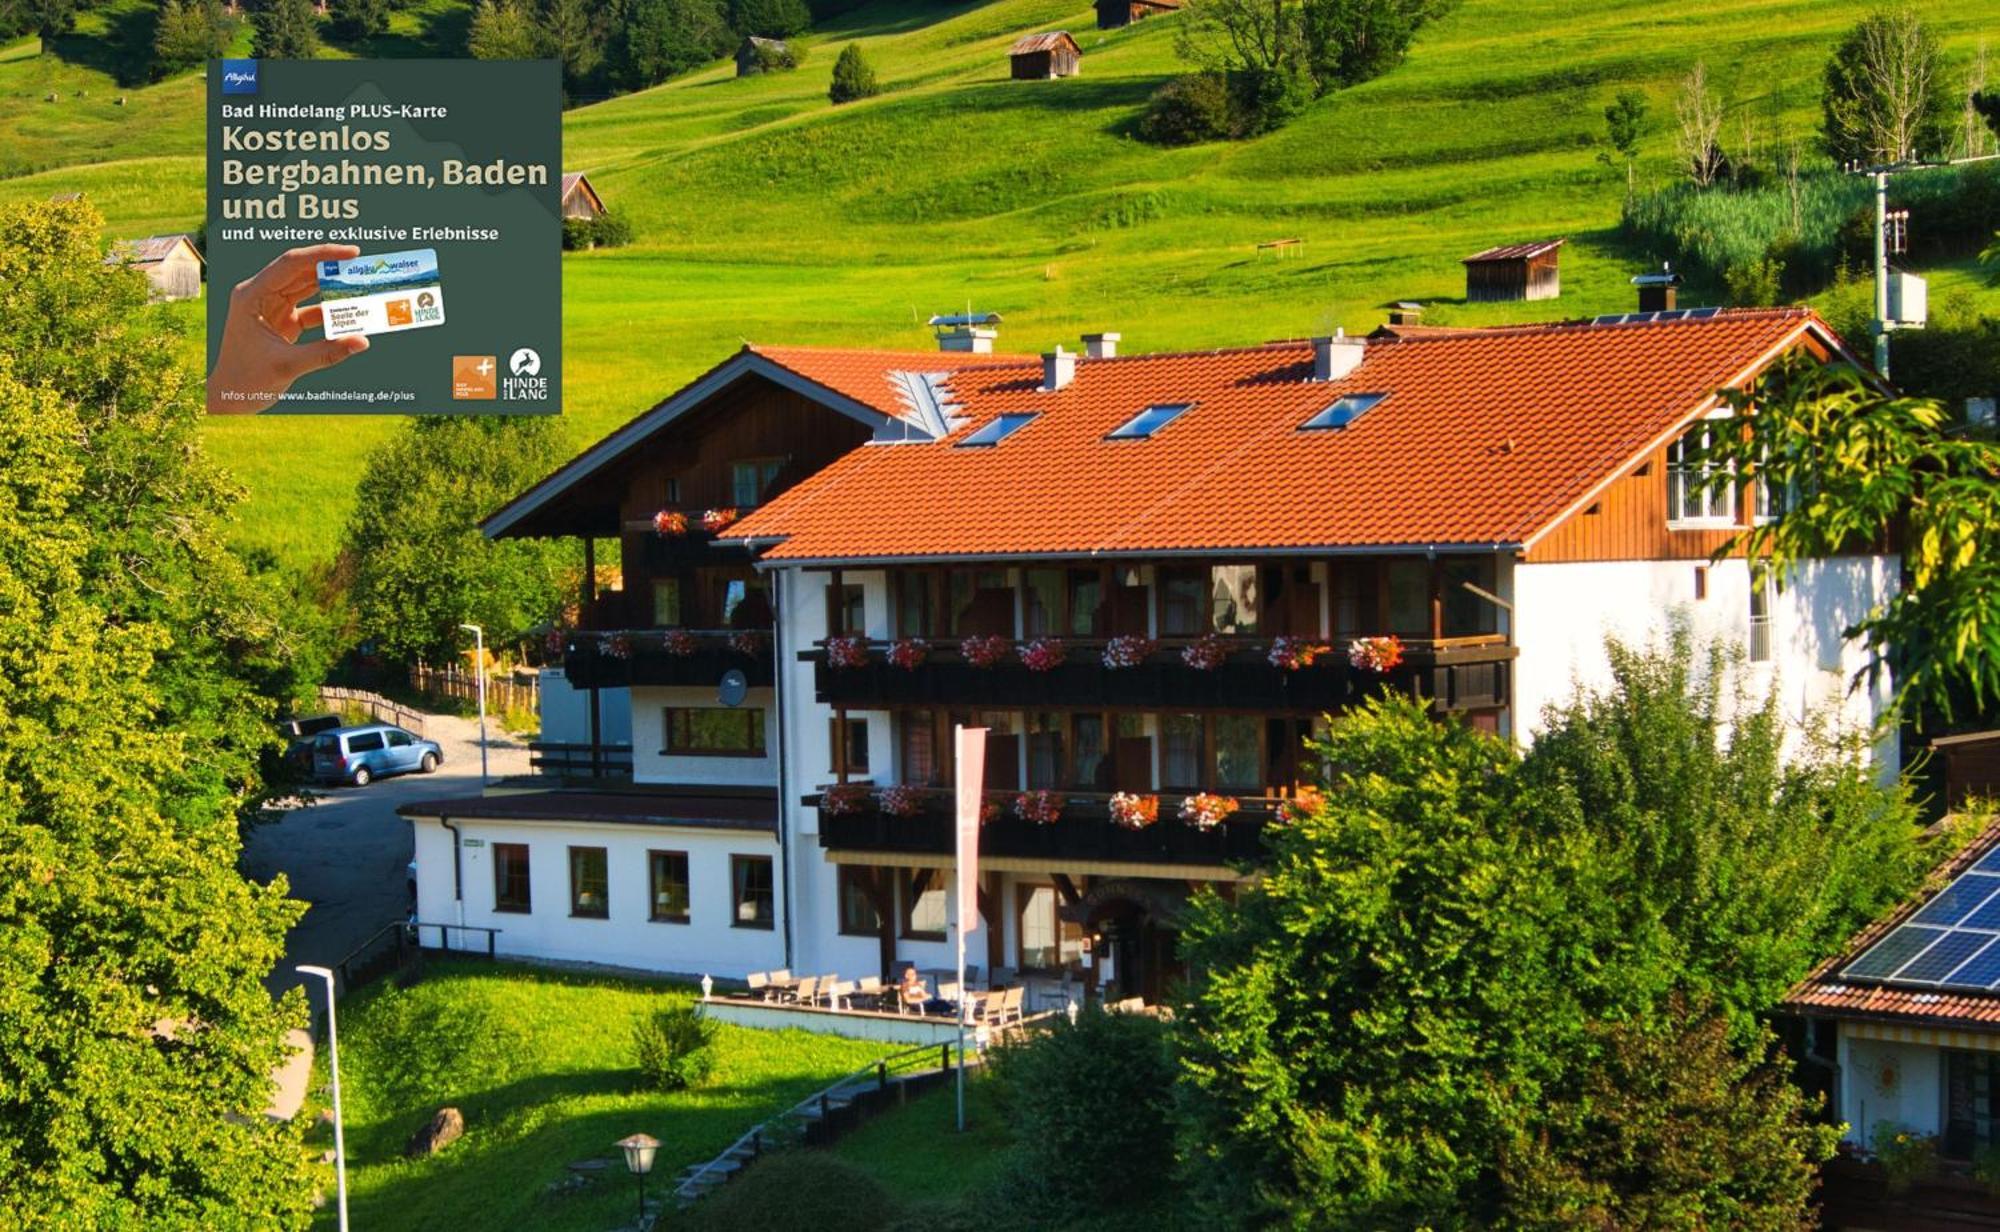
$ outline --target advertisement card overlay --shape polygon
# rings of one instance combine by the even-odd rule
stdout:
[[[210,63],[208,100],[208,316],[208,409],[218,414],[546,414],[559,412],[561,361],[561,72],[556,62],[451,60],[322,61],[224,60]]]

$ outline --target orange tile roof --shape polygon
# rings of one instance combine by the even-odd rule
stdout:
[[[1812,330],[1836,347],[1839,341],[1806,309],[1724,311],[1705,318],[1501,327],[1369,339],[1360,367],[1335,382],[1312,381],[1312,344],[1302,341],[1227,350],[1077,359],[1074,379],[1061,391],[1042,392],[1042,361],[1025,357],[753,348],[792,373],[899,416],[898,372],[939,373],[963,425],[943,441],[868,446],[851,452],[730,528],[730,537],[771,541],[770,558],[800,560],[1420,546],[1490,547],[1526,543],[1711,402],[1715,390],[1746,381]],[[1346,428],[1300,432],[1303,420],[1349,392],[1386,392],[1388,397]],[[1108,441],[1104,436],[1150,404],[1193,401],[1194,408],[1149,439]],[[952,443],[1002,412],[1040,415],[996,447],[959,449]]]
[[[2000,993],[1890,986],[1862,981],[1844,982],[1836,974],[1929,901],[1939,890],[2000,844],[2000,818],[1993,820],[1977,837],[1927,878],[1924,888],[1893,912],[1865,927],[1841,952],[1823,962],[1787,994],[1777,1008],[1795,1015],[1843,1019],[1867,1019],[1915,1026],[2000,1027]]]

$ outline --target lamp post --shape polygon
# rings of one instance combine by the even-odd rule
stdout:
[[[483,647],[483,628],[477,624],[463,623],[459,627],[463,630],[473,632],[475,636],[475,657],[474,666],[477,685],[477,699],[479,718],[482,788],[488,783],[488,747],[486,721],[486,689]]]
[[[635,1133],[615,1144],[623,1151],[628,1170],[636,1176],[638,1187],[638,1219],[643,1223],[645,1212],[644,1188],[646,1175],[650,1172],[659,1143],[657,1139],[643,1133]]]
[[[348,1232],[348,1211],[340,1079],[338,1059],[335,999],[336,989],[334,971],[321,966],[301,965],[294,968],[302,975],[318,977],[325,982],[327,997],[327,1018],[330,1074],[332,1094],[336,1169],[338,1226],[341,1232]]]

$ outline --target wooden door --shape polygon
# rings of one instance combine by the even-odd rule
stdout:
[[[1147,736],[1121,736],[1115,740],[1113,756],[1116,791],[1142,792],[1150,789],[1153,778],[1153,740]]]

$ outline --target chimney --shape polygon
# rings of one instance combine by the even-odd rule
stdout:
[[[1421,323],[1424,307],[1420,302],[1400,301],[1392,304],[1388,316],[1388,324],[1393,325],[1416,325]]]
[[[1000,323],[1001,317],[996,313],[973,314],[967,313],[962,315],[937,315],[929,319],[928,324],[933,328],[940,351],[945,352],[986,354],[991,353],[998,331],[992,327]]]
[[[1055,352],[1043,354],[1044,376],[1041,392],[1053,392],[1063,389],[1075,378],[1076,354],[1064,351],[1059,344]]]
[[[1082,335],[1085,351],[1085,356],[1090,359],[1106,359],[1115,357],[1121,336],[1118,332],[1101,332]]]
[[[1670,264],[1664,262],[1659,273],[1637,275],[1629,281],[1639,289],[1638,312],[1656,312],[1671,311],[1677,308],[1677,288],[1682,282],[1681,276],[1671,271]]]
[[[1359,366],[1363,358],[1365,343],[1361,338],[1348,339],[1342,331],[1330,337],[1316,337],[1311,340],[1313,351],[1313,379],[1317,381],[1332,381],[1346,376]]]

